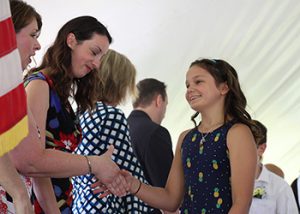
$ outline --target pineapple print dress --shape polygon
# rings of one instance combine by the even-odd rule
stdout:
[[[230,176],[231,175],[229,158],[227,145],[226,144],[226,138],[228,131],[234,123],[232,121],[226,123],[220,127],[209,133],[200,133],[197,128],[191,130],[186,136],[183,141],[181,149],[182,155],[182,159],[185,181],[185,188],[184,199],[181,208],[181,214],[215,214],[228,213],[231,207],[232,203],[231,191]]]

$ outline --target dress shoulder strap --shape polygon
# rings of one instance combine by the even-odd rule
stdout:
[[[41,72],[37,71],[38,72],[35,72],[26,76],[25,75],[24,82],[24,87],[25,87],[33,80],[43,80],[47,82],[50,88],[53,88],[53,81],[46,75]]]

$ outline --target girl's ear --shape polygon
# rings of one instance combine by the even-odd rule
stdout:
[[[66,41],[69,48],[73,50],[77,43],[77,41],[75,35],[73,33],[69,33],[67,37],[67,40]]]
[[[228,93],[229,89],[227,82],[223,83],[221,83],[219,87],[220,93],[222,95],[226,95]]]

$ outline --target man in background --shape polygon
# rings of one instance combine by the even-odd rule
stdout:
[[[146,178],[151,185],[160,187],[164,187],[166,183],[171,166],[173,158],[172,144],[171,137],[167,129],[160,125],[165,115],[168,100],[166,92],[166,84],[155,79],[149,78],[140,81],[137,85],[138,95],[136,99],[133,103],[134,110],[130,113],[128,119],[130,135],[134,152],[135,152],[145,174]],[[151,213],[162,213],[158,209]]]
[[[261,163],[263,154],[265,151],[267,144],[267,128],[263,124],[258,121],[254,120],[254,121],[259,128],[260,137],[256,138],[258,160],[257,161],[256,176],[252,202],[249,214],[258,214],[262,213],[275,214],[279,214],[298,213],[296,202],[291,188],[285,180],[281,177],[270,171]]]

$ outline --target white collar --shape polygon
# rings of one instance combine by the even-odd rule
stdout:
[[[267,168],[263,165],[262,164],[262,169],[258,178],[257,180],[256,178],[256,181],[260,181],[268,183],[269,179],[269,172]]]

